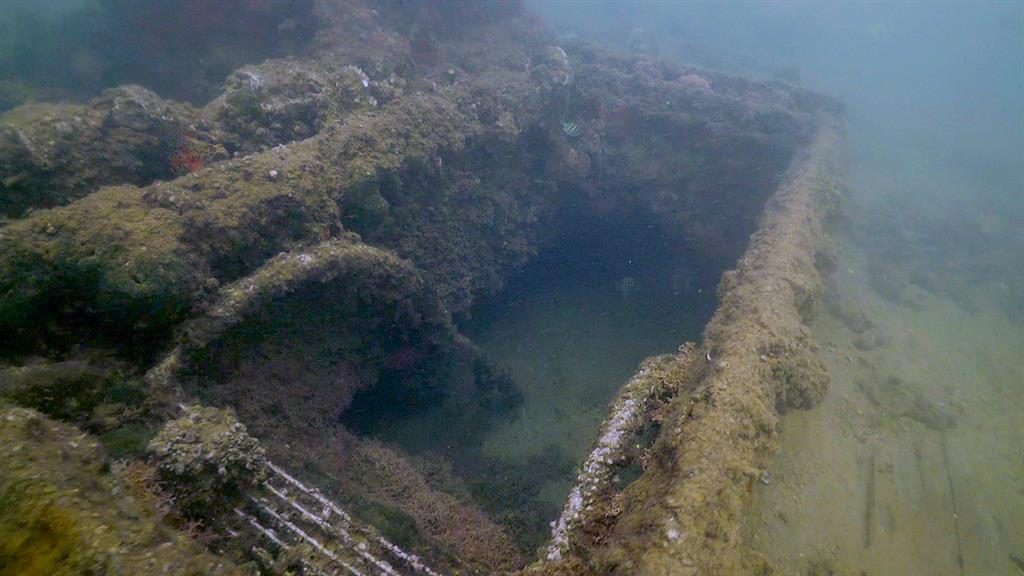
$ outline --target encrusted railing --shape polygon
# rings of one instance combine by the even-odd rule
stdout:
[[[374,528],[355,519],[337,504],[318,490],[305,484],[281,467],[266,459],[262,450],[257,444],[255,460],[265,473],[242,489],[242,497],[232,512],[221,519],[221,528],[237,542],[245,542],[242,536],[254,536],[253,540],[267,542],[277,558],[272,563],[293,561],[301,563],[307,572],[325,576],[344,574],[352,576],[378,575],[391,576],[441,576],[418,556],[404,550],[384,537]],[[203,424],[209,425],[210,415],[197,413],[202,407],[179,404],[175,407],[182,412],[191,425],[183,427],[182,438],[164,439],[164,444],[195,444],[196,427]],[[220,416],[223,422],[236,422],[230,429],[234,436],[243,436],[256,443],[229,411],[228,417]],[[260,550],[246,542],[241,548],[258,560],[267,561],[267,550]],[[305,545],[309,553],[291,555],[299,545]],[[215,436],[219,441],[227,433],[221,432]],[[216,452],[216,447],[202,451]]]
[[[685,375],[696,352],[694,343],[687,343],[680,347],[678,354],[654,357],[644,361],[637,373],[624,385],[610,407],[609,414],[601,427],[599,439],[587,457],[567,498],[560,516],[552,525],[551,539],[545,551],[544,559],[559,562],[585,532],[592,534],[599,530],[596,526],[614,505],[616,468],[628,464],[638,456],[633,448],[644,426],[657,419],[655,413],[677,394],[681,385],[685,384]]]
[[[247,504],[233,510],[241,522],[238,528],[255,530],[256,534],[284,553],[301,544],[307,544],[313,551],[313,557],[304,560],[307,568],[323,574],[348,574],[354,576],[373,574],[396,576],[419,574],[434,576],[441,575],[428,566],[416,555],[405,551],[379,534],[372,527],[358,523],[343,509],[314,488],[307,486],[278,466],[268,462],[271,476],[265,483],[246,494]]]

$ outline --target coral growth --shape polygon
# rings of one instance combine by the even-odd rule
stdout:
[[[177,505],[187,517],[199,519],[212,517],[230,505],[230,498],[244,487],[258,485],[266,479],[268,473],[264,450],[235,417],[233,411],[201,406],[187,406],[183,417],[167,422],[147,447],[165,484],[176,495]]]

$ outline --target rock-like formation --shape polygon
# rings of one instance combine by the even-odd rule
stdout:
[[[192,107],[163,99],[141,86],[125,86],[109,90],[86,105],[27,104],[0,116],[0,214],[19,217],[28,208],[62,205],[81,197],[106,184],[146,184],[158,178],[169,179],[214,161],[226,158],[227,153]]]

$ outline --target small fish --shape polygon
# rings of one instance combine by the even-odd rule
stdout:
[[[578,137],[580,135],[581,131],[580,127],[575,122],[569,121],[564,121],[561,123],[562,131],[567,137],[574,138]]]
[[[622,278],[616,282],[616,289],[622,296],[627,297],[636,290],[636,282],[633,277],[628,276]]]

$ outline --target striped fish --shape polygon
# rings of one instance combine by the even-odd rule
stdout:
[[[581,132],[580,128],[575,122],[569,121],[563,121],[561,125],[563,133],[568,137],[575,138],[579,136]]]
[[[624,298],[628,298],[637,288],[637,284],[633,277],[628,276],[622,278],[616,282],[615,288]]]

